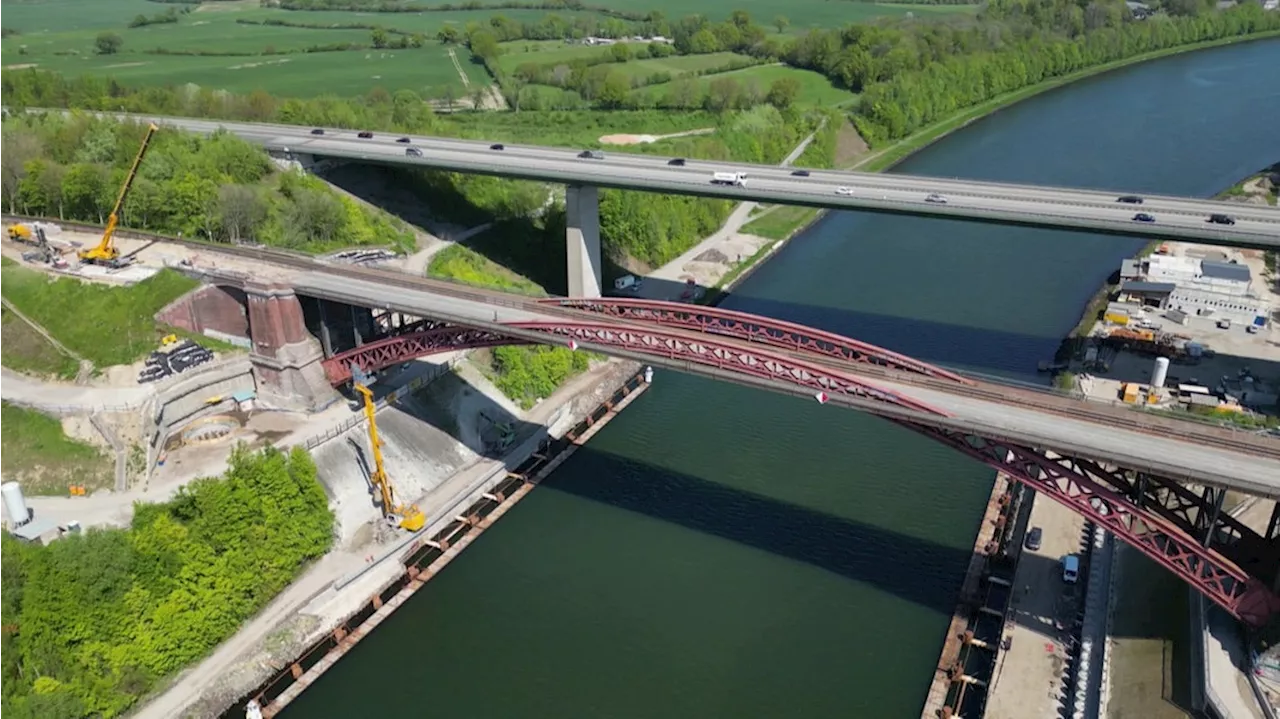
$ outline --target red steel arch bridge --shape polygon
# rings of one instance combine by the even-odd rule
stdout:
[[[780,320],[716,308],[653,300],[554,298],[528,301],[542,311],[537,320],[476,327],[425,320],[402,327],[398,333],[329,357],[323,364],[328,379],[335,387],[350,381],[352,365],[369,372],[432,354],[484,347],[539,343],[589,349],[619,356],[699,368],[724,379],[751,378],[808,392],[819,401],[860,408],[953,448],[1050,497],[1110,531],[1186,581],[1236,617],[1258,627],[1280,609],[1276,588],[1280,556],[1280,516],[1275,515],[1262,535],[1222,511],[1226,488],[1205,486],[1194,490],[1174,478],[968,431],[945,410],[892,388],[904,376],[957,393],[992,393],[962,375],[858,340]]]

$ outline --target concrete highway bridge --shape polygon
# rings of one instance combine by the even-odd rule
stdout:
[[[616,298],[533,298],[477,289],[381,269],[339,264],[268,250],[200,245],[207,254],[231,253],[280,270],[273,281],[228,271],[202,272],[209,285],[165,313],[163,320],[194,332],[214,331],[249,338],[261,398],[281,405],[319,406],[332,398],[334,389],[348,383],[352,364],[369,372],[444,351],[527,343],[567,346],[868,412],[952,447],[1048,495],[1126,540],[1241,619],[1259,625],[1280,608],[1280,516],[1274,514],[1267,531],[1260,535],[1221,511],[1226,489],[1280,499],[1280,442],[1264,436],[1039,390],[984,382],[846,337],[769,318],[682,303]]]
[[[1173,197],[884,174],[814,170],[802,176],[790,168],[614,152],[586,158],[576,149],[520,145],[381,133],[362,139],[355,130],[112,113],[102,115],[151,122],[207,134],[221,128],[306,165],[323,158],[461,172],[566,184],[570,297],[600,297],[601,271],[597,188],[603,187],[873,212],[972,220],[1025,226],[1080,230],[1126,236],[1280,250],[1280,209],[1267,206]],[[746,173],[745,184],[712,184],[715,172]],[[1208,221],[1215,214],[1230,215],[1236,222],[1229,226]],[[1119,196],[1142,196],[1142,205],[1118,202]],[[1154,219],[1148,222],[1134,220],[1139,211]]]

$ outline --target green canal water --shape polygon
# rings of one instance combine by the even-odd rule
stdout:
[[[911,433],[855,412],[660,371],[651,389],[285,712],[285,719],[427,716],[505,718],[918,717],[993,474],[990,470]],[[1049,358],[1095,288],[1140,242],[1075,233],[842,213],[830,215],[783,250],[736,291],[725,306],[824,327],[933,361],[1033,379],[1036,361]],[[1207,197],[1280,156],[1280,42],[1270,41],[1173,57],[1094,78],[1016,106],[953,135],[900,166],[900,172]]]

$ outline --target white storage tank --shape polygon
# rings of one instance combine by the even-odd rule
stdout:
[[[1166,380],[1170,364],[1170,360],[1166,357],[1156,357],[1152,373],[1151,384],[1152,388],[1163,388]]]
[[[11,481],[0,484],[0,496],[3,500],[7,518],[12,529],[27,523],[31,517],[19,483],[15,481]]]

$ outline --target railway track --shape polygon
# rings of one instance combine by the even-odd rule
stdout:
[[[1111,426],[1150,435],[1162,436],[1218,446],[1253,455],[1280,460],[1280,442],[1257,435],[1219,426],[1197,425],[1194,421],[1145,415],[1139,410],[1065,397],[1051,390],[990,383],[971,377],[976,384],[966,385],[931,377],[887,369],[873,364],[852,363],[834,358],[777,348],[781,352],[797,359],[869,378],[911,385],[980,400],[1033,409],[1064,417],[1094,422],[1104,417]],[[521,309],[588,323],[599,323],[599,316],[592,313],[538,302],[539,298],[518,296],[382,269],[322,261],[313,257],[279,250],[219,244],[171,237],[133,230],[119,230],[116,236],[150,242],[160,242],[307,271],[324,273],[417,290],[490,305]],[[102,228],[92,225],[30,217],[5,215],[6,220],[55,222],[64,228],[97,234]],[[664,331],[695,334],[700,333],[687,329],[668,327]],[[631,324],[627,320],[612,318],[612,322]]]

